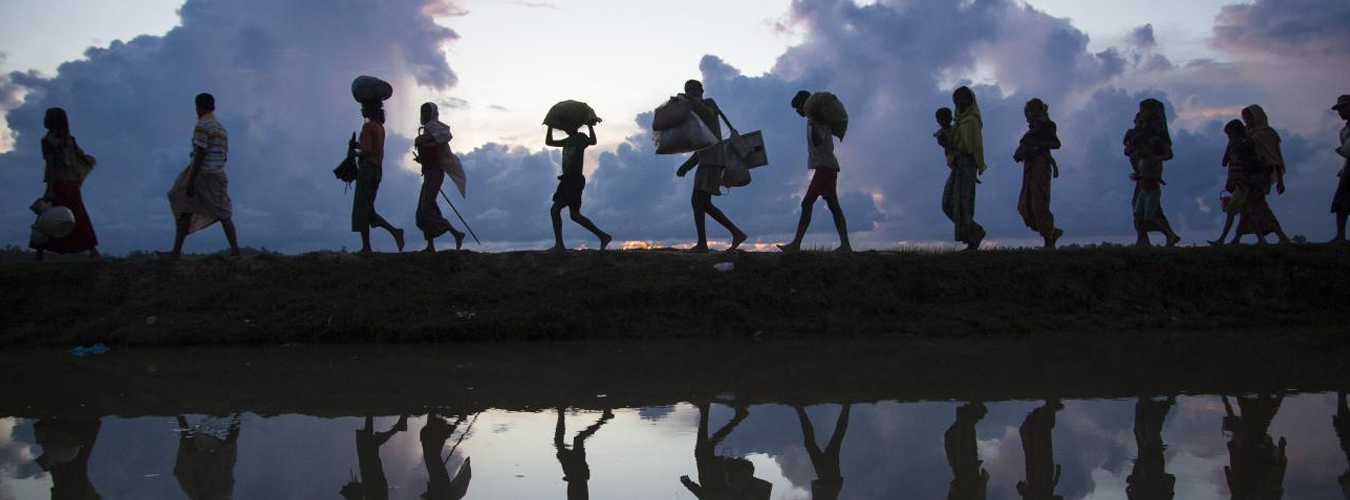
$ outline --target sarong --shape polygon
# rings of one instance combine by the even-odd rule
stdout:
[[[190,176],[191,165],[178,176],[173,186],[167,194],[172,211],[176,218],[189,213],[191,218],[188,228],[189,235],[222,220],[232,219],[232,202],[228,194],[228,179],[224,171],[199,171],[195,179],[194,196],[187,196],[187,187]]]
[[[419,196],[416,214],[416,226],[423,232],[425,240],[431,240],[444,234],[452,229],[450,222],[444,217],[438,207],[437,198],[445,177],[445,170],[439,166],[434,164],[422,167],[423,181]]]
[[[1055,230],[1054,217],[1050,209],[1051,195],[1051,183],[1053,167],[1050,162],[1048,157],[1043,154],[1025,160],[1023,182],[1017,208],[1025,224],[1030,228],[1046,238],[1052,237]]]
[[[352,232],[361,232],[373,227],[379,227],[388,224],[376,211],[374,205],[382,175],[382,167],[373,163],[362,161],[359,165],[358,174],[354,191],[352,215]]]
[[[968,155],[960,155],[956,159],[945,185],[942,200],[942,210],[955,225],[955,240],[971,244],[981,241],[985,235],[984,229],[974,220],[977,167],[973,158]]]

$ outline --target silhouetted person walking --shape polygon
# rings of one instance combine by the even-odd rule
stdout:
[[[1266,235],[1274,233],[1281,243],[1289,243],[1289,239],[1282,229],[1266,198],[1270,191],[1273,183],[1277,194],[1282,195],[1285,191],[1284,175],[1286,169],[1281,149],[1281,140],[1277,132],[1269,125],[1266,113],[1259,105],[1252,105],[1242,110],[1242,118],[1256,155],[1256,162],[1250,171],[1249,191],[1246,206],[1240,217],[1237,234],[1238,239],[1245,234],[1255,234],[1261,244],[1266,243]]]
[[[234,225],[232,221],[232,202],[227,191],[228,181],[225,170],[228,153],[228,132],[214,116],[215,100],[209,92],[196,95],[195,102],[198,119],[193,130],[191,163],[178,177],[167,195],[176,221],[176,232],[173,249],[166,255],[173,258],[181,257],[182,247],[187,236],[216,222],[220,222],[230,247],[230,256],[236,256],[240,254]]]
[[[375,202],[382,177],[382,168],[386,135],[384,126],[385,114],[382,101],[376,99],[362,102],[361,113],[366,120],[360,132],[359,141],[349,142],[349,156],[354,156],[358,162],[358,172],[353,197],[352,222],[352,231],[360,234],[362,243],[361,254],[369,254],[373,252],[370,241],[370,228],[384,228],[395,240],[398,251],[402,253],[405,243],[403,230],[393,226],[375,211]]]
[[[349,500],[389,500],[389,487],[379,452],[380,448],[396,433],[407,430],[407,416],[401,416],[394,426],[383,432],[374,431],[373,417],[367,416],[363,428],[356,430],[356,446],[360,476],[359,480],[353,479],[341,488],[340,495]]]
[[[1341,449],[1344,455],[1350,460],[1350,404],[1347,403],[1347,395],[1345,391],[1338,391],[1337,396],[1337,412],[1333,417],[1333,424],[1338,440]],[[1347,472],[1339,476],[1337,479],[1344,495],[1350,500],[1350,469]]]
[[[1161,187],[1163,183],[1163,162],[1173,157],[1171,140],[1163,103],[1155,99],[1147,99],[1140,102],[1140,109],[1133,128],[1126,133],[1125,153],[1131,160],[1133,170],[1129,177],[1137,183],[1132,201],[1135,227],[1137,236],[1136,245],[1143,247],[1152,246],[1146,233],[1155,231],[1165,234],[1167,247],[1175,246],[1181,238],[1173,231],[1163,211],[1161,204]]]
[[[1046,400],[1044,405],[1033,410],[1019,427],[1019,431],[1025,456],[1026,480],[1017,482],[1016,489],[1024,500],[1063,500],[1062,496],[1056,495],[1054,491],[1061,477],[1061,466],[1054,463],[1052,436],[1056,418],[1056,413],[1065,407],[1056,399]]]
[[[455,229],[439,210],[437,198],[447,173],[443,163],[453,157],[449,144],[453,137],[449,126],[440,121],[438,107],[433,103],[423,103],[420,109],[421,130],[414,143],[418,151],[417,160],[421,165],[423,179],[416,212],[416,225],[422,232],[427,245],[424,251],[435,252],[434,240],[447,232],[451,233],[455,241],[455,249],[461,249],[465,234]],[[461,193],[464,193],[463,185],[464,179],[460,169],[461,178],[454,179]]]
[[[984,157],[982,133],[982,117],[976,97],[970,88],[964,86],[954,90],[953,99],[956,110],[956,124],[951,133],[950,144],[952,161],[949,176],[944,187],[942,203],[943,211],[955,225],[955,240],[967,244],[966,250],[977,250],[986,235],[985,229],[974,220],[976,187],[979,177],[987,168]]]
[[[428,414],[425,425],[419,433],[424,462],[428,475],[427,491],[420,496],[426,500],[458,500],[465,497],[472,475],[470,458],[466,457],[452,480],[447,469],[447,462],[450,457],[442,458],[441,451],[447,441],[464,421],[466,417],[460,416],[452,423],[436,414]]]
[[[1048,105],[1039,99],[1032,99],[1025,104],[1024,112],[1028,125],[1028,130],[1023,136],[1013,157],[1015,162],[1024,163],[1023,181],[1017,208],[1025,224],[1043,237],[1045,249],[1054,249],[1057,241],[1063,234],[1062,230],[1055,227],[1053,214],[1050,209],[1051,191],[1051,179],[1059,177],[1059,168],[1050,151],[1061,148],[1061,143],[1057,136],[1057,125],[1049,118]]]
[[[812,482],[812,500],[833,500],[838,498],[844,483],[840,462],[841,447],[848,426],[851,408],[851,404],[843,404],[836,420],[835,428],[824,450],[817,445],[814,428],[803,408],[799,406],[794,407],[801,425],[805,447],[817,477]]]
[[[1257,188],[1253,183],[1259,170],[1255,147],[1246,132],[1246,127],[1241,120],[1231,120],[1225,126],[1224,131],[1229,140],[1221,163],[1228,170],[1225,185],[1225,193],[1221,198],[1222,208],[1227,217],[1219,239],[1208,241],[1212,245],[1222,245],[1238,215],[1242,214],[1247,208],[1252,191]],[[1242,233],[1240,229],[1232,244],[1238,243]]]
[[[573,439],[572,445],[569,449],[564,440],[565,435],[564,408],[557,408],[557,421],[554,437],[554,444],[557,458],[563,470],[563,479],[567,484],[567,500],[585,500],[589,498],[588,482],[590,478],[590,470],[586,460],[585,441],[597,432],[599,428],[615,416],[610,409],[604,410],[601,417],[593,424],[577,434]]]
[[[1139,454],[1127,479],[1126,493],[1129,500],[1173,500],[1176,476],[1166,473],[1164,453],[1166,447],[1162,440],[1161,432],[1168,412],[1175,403],[1175,398],[1169,396],[1166,400],[1158,401],[1141,396],[1136,404],[1133,430]]]
[[[696,438],[695,455],[699,481],[695,482],[687,476],[680,476],[680,482],[699,500],[767,500],[771,492],[771,484],[754,477],[754,468],[752,463],[742,458],[723,457],[716,455],[716,448],[749,414],[747,408],[738,406],[732,419],[720,429],[710,435],[709,415],[711,410],[709,402],[702,402],[697,404],[700,412],[699,425]]]
[[[41,469],[51,475],[51,500],[99,500],[103,497],[96,491],[89,477],[89,462],[101,425],[98,419],[43,418],[33,425],[36,443],[43,449],[43,454],[35,460]]]
[[[1339,147],[1334,151],[1344,159],[1343,166],[1338,173],[1339,181],[1332,201],[1331,212],[1336,215],[1336,235],[1331,242],[1336,243],[1342,243],[1346,241],[1346,231],[1347,219],[1350,215],[1350,95],[1343,95],[1338,98],[1336,105],[1332,109],[1338,113],[1339,118],[1346,122],[1339,135],[1340,139]]]
[[[988,412],[983,402],[972,402],[956,408],[956,421],[944,432],[944,446],[947,460],[953,474],[947,497],[948,500],[984,500],[987,495],[987,484],[990,477],[988,471],[984,469],[978,455],[978,446],[975,426]]]
[[[82,150],[71,133],[67,113],[61,108],[47,108],[43,123],[48,133],[41,139],[41,150],[45,165],[43,181],[47,186],[43,197],[54,205],[69,208],[74,215],[75,227],[69,235],[59,238],[49,238],[44,242],[30,242],[30,247],[37,251],[36,260],[43,260],[46,252],[65,254],[88,252],[90,259],[99,257],[97,237],[88,213],[83,203],[81,189],[83,183],[96,164],[96,160]]]
[[[1286,441],[1282,436],[1277,444],[1269,434],[1269,426],[1281,406],[1284,395],[1275,396],[1267,393],[1250,396],[1238,396],[1238,404],[1242,415],[1235,414],[1227,396],[1221,397],[1227,414],[1223,421],[1223,429],[1231,433],[1231,438],[1227,445],[1230,453],[1230,465],[1223,467],[1232,498],[1260,500],[1276,500],[1281,498],[1284,491],[1282,486],[1287,466]]]
[[[179,415],[177,419],[180,430],[180,439],[173,473],[184,493],[190,500],[227,500],[233,498],[235,481],[234,472],[238,451],[237,442],[240,432],[242,416],[237,413],[232,416],[223,439],[217,435],[204,429],[191,426],[184,415]]]
[[[705,216],[710,216],[730,232],[733,238],[729,250],[736,250],[748,237],[718,208],[712,204],[712,196],[719,196],[725,167],[717,153],[720,148],[716,146],[695,152],[688,160],[677,169],[677,176],[682,177],[697,165],[691,201],[698,241],[689,251],[697,253],[708,252]],[[705,124],[720,143],[722,139],[721,121],[725,121],[727,127],[734,132],[735,128],[713,99],[704,97],[704,87],[698,80],[690,80],[685,83],[683,97],[691,101],[691,106],[695,113]]]
[[[566,249],[562,236],[561,209],[568,208],[571,220],[594,234],[599,240],[601,250],[605,250],[612,240],[612,236],[602,231],[588,218],[581,214],[582,197],[586,181],[583,171],[585,149],[597,143],[593,124],[587,124],[588,134],[580,134],[577,124],[566,130],[568,137],[562,140],[554,140],[552,126],[547,129],[546,146],[562,148],[562,175],[558,177],[559,183],[554,195],[550,213],[555,241],[555,245],[549,250],[561,252]]]
[[[852,252],[844,213],[838,199],[837,190],[837,180],[840,169],[840,165],[834,153],[834,139],[830,124],[821,122],[807,114],[805,106],[812,94],[802,89],[792,98],[791,105],[799,115],[807,118],[807,168],[813,171],[812,179],[801,203],[801,212],[797,229],[793,241],[778,247],[784,251],[798,251],[811,221],[814,204],[818,198],[824,198],[831,213],[840,239],[840,245],[836,250],[843,253]]]

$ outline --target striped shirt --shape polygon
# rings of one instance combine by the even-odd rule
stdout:
[[[213,113],[208,113],[201,116],[194,127],[192,143],[194,148],[201,148],[206,153],[200,170],[214,172],[223,170],[227,159],[228,149],[228,134],[226,130],[215,118]]]

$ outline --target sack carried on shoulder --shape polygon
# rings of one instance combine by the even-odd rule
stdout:
[[[838,97],[831,93],[822,91],[812,94],[804,104],[804,110],[807,116],[816,121],[830,126],[832,134],[842,140],[847,132],[849,119],[846,109]]]
[[[691,103],[688,99],[678,96],[673,96],[665,103],[656,108],[654,112],[651,127],[652,131],[661,131],[676,127],[687,118],[692,109]]]
[[[657,154],[677,154],[697,151],[716,145],[718,140],[703,121],[692,111],[686,115],[687,118],[674,128],[653,132],[652,136],[655,143]]]

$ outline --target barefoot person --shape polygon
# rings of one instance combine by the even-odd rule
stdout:
[[[1224,131],[1229,140],[1222,163],[1228,170],[1224,193],[1221,197],[1221,206],[1227,217],[1219,239],[1208,241],[1213,246],[1222,245],[1227,237],[1237,216],[1246,210],[1251,191],[1252,171],[1256,169],[1257,162],[1256,153],[1251,141],[1247,136],[1246,128],[1241,120],[1232,120],[1225,125]],[[1241,230],[1234,242],[1240,240]]]
[[[45,165],[43,181],[47,186],[44,197],[54,205],[69,208],[74,215],[75,225],[73,231],[65,237],[48,239],[44,242],[31,242],[29,246],[37,251],[36,260],[43,260],[46,252],[65,254],[87,252],[90,259],[99,257],[97,249],[98,241],[88,213],[82,201],[81,186],[95,164],[95,159],[84,152],[71,134],[67,114],[62,108],[48,108],[44,118],[44,125],[49,132],[41,139],[41,149]]]
[[[1163,162],[1172,158],[1172,145],[1163,103],[1155,99],[1147,99],[1141,102],[1134,128],[1127,132],[1125,153],[1131,160],[1133,170],[1129,178],[1136,182],[1132,204],[1137,238],[1136,245],[1142,247],[1152,246],[1146,233],[1156,231],[1165,234],[1167,247],[1175,246],[1181,238],[1173,231],[1161,207],[1161,186],[1165,184],[1162,178]]]
[[[1057,136],[1057,126],[1049,117],[1047,104],[1039,99],[1032,99],[1025,104],[1024,112],[1029,128],[1021,139],[1013,157],[1015,162],[1024,164],[1023,182],[1017,208],[1025,224],[1042,236],[1045,249],[1054,249],[1063,232],[1054,226],[1054,217],[1050,209],[1051,191],[1051,179],[1059,177],[1059,170],[1051,151],[1061,148],[1061,143]]]
[[[236,256],[240,254],[234,225],[232,221],[232,202],[227,191],[228,181],[225,170],[228,153],[228,132],[214,116],[215,100],[209,92],[196,95],[195,102],[198,120],[194,128],[192,140],[192,159],[190,165],[179,175],[167,196],[176,219],[176,233],[173,248],[167,255],[174,258],[180,257],[186,236],[220,221],[230,248],[229,255]]]
[[[352,231],[360,233],[362,242],[361,254],[372,254],[370,239],[370,228],[375,227],[386,229],[395,240],[398,251],[402,252],[405,243],[403,230],[393,226],[377,213],[374,206],[382,176],[382,162],[384,157],[385,135],[383,102],[377,99],[362,102],[361,114],[366,120],[360,132],[359,141],[349,143],[349,148],[358,161],[358,173],[353,198],[352,221]]]
[[[982,134],[982,117],[975,95],[970,88],[964,86],[954,90],[953,99],[957,114],[956,123],[951,136],[952,159],[950,172],[944,188],[942,203],[943,211],[955,225],[955,240],[967,244],[966,250],[977,250],[987,233],[974,219],[976,186],[979,177],[987,168],[984,157]]]
[[[571,220],[593,233],[599,240],[601,250],[605,250],[613,237],[602,231],[588,218],[581,214],[582,196],[586,180],[583,173],[584,150],[597,143],[593,124],[587,124],[588,135],[579,133],[579,126],[573,126],[567,130],[568,137],[562,140],[554,140],[552,126],[547,129],[546,146],[562,148],[562,175],[558,177],[559,184],[552,198],[553,202],[550,211],[555,244],[550,250],[560,252],[566,249],[562,236],[562,227],[561,212],[564,207],[568,209]]]
[[[1284,175],[1286,169],[1280,145],[1281,140],[1278,134],[1269,124],[1266,112],[1258,105],[1252,105],[1242,110],[1242,118],[1246,127],[1246,132],[1256,153],[1257,162],[1253,166],[1251,174],[1249,198],[1239,220],[1237,239],[1246,234],[1255,234],[1261,244],[1266,243],[1265,236],[1272,233],[1276,235],[1280,243],[1285,244],[1290,242],[1266,200],[1273,182],[1277,194],[1282,195],[1285,191]]]
[[[418,160],[422,167],[423,182],[419,196],[416,214],[416,222],[418,229],[422,231],[427,244],[425,252],[435,252],[434,239],[448,232],[454,236],[456,250],[461,249],[465,234],[453,228],[451,224],[442,214],[438,206],[437,198],[446,175],[445,161],[453,156],[448,143],[453,138],[449,126],[440,121],[438,109],[434,103],[427,102],[422,105],[420,111],[420,121],[423,130],[416,138],[414,142],[418,152]],[[464,193],[464,179],[462,167],[452,177],[462,196]]]
[[[813,171],[812,179],[801,203],[801,212],[795,236],[792,241],[778,247],[784,251],[795,251],[799,249],[811,221],[814,204],[818,198],[824,198],[832,215],[840,241],[837,251],[845,253],[851,252],[851,245],[849,239],[845,217],[837,195],[837,182],[840,166],[834,152],[834,139],[830,125],[816,120],[807,114],[805,108],[806,102],[812,94],[802,89],[792,98],[791,105],[799,115],[807,118],[807,168]]]
[[[712,197],[721,195],[720,187],[725,166],[718,163],[722,161],[716,154],[717,148],[709,148],[694,154],[677,169],[676,176],[683,177],[697,165],[691,202],[698,241],[689,251],[697,253],[704,253],[708,251],[706,232],[706,216],[710,216],[730,232],[733,237],[729,250],[735,250],[747,239],[747,235],[736,226],[723,212],[712,203]],[[713,99],[704,97],[704,87],[698,80],[690,80],[685,83],[683,97],[690,100],[695,113],[701,118],[718,141],[722,140],[721,121],[725,121],[729,129],[734,132],[735,128]]]
[[[1334,195],[1331,210],[1336,216],[1336,235],[1332,243],[1342,243],[1346,241],[1346,229],[1347,219],[1350,215],[1350,95],[1343,95],[1338,98],[1337,103],[1332,109],[1338,113],[1339,118],[1346,122],[1339,135],[1340,141],[1339,147],[1335,150],[1337,154],[1346,159],[1338,174],[1339,180],[1337,189]]]

